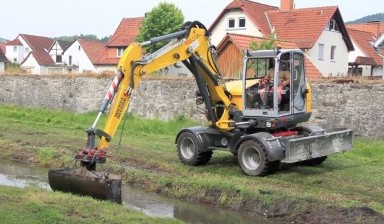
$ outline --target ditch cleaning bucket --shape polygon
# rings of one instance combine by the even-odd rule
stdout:
[[[79,195],[90,196],[96,199],[109,200],[120,204],[122,203],[121,194],[121,185],[122,181],[120,175],[112,174],[105,172],[88,171],[85,167],[75,168],[77,169],[69,168],[62,168],[53,170],[49,170],[48,175],[49,183],[53,191],[58,191],[67,192]]]

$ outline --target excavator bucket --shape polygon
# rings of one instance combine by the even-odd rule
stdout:
[[[89,171],[84,167],[74,169],[70,168],[62,168],[53,170],[49,170],[48,175],[49,183],[53,191],[58,191],[67,192],[79,195],[88,196],[98,199],[105,200],[109,200],[118,203],[122,203],[121,194],[121,176],[104,172]]]

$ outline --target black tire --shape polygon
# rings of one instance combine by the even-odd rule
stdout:
[[[274,167],[272,163],[268,161],[268,157],[266,152],[262,146],[257,142],[253,140],[245,140],[240,146],[238,152],[238,161],[241,168],[244,173],[251,176],[264,176],[269,173],[271,169],[276,168],[277,162]]]
[[[194,134],[190,132],[185,132],[181,133],[177,140],[177,150],[178,156],[181,162],[186,165],[195,166],[200,165],[204,165],[208,163],[212,156],[213,152],[211,151],[200,152],[202,149],[201,143],[199,142]]]

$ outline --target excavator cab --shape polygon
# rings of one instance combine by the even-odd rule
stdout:
[[[244,119],[265,118],[291,118],[296,121],[295,123],[304,122],[308,120],[310,115],[310,102],[307,103],[309,88],[306,83],[305,77],[304,56],[300,50],[278,50],[268,50],[247,52],[244,62],[242,81],[243,86],[242,97],[244,106],[242,111]]]

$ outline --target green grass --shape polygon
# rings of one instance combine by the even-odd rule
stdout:
[[[99,168],[123,173],[124,180],[149,190],[183,199],[202,201],[219,206],[252,211],[261,214],[266,210],[273,212],[286,211],[285,216],[293,216],[307,212],[307,209],[324,207],[333,208],[326,211],[338,213],[343,211],[334,208],[367,207],[384,215],[384,178],[382,178],[384,157],[384,141],[378,140],[354,139],[354,150],[341,154],[331,155],[321,166],[311,167],[295,165],[284,165],[277,173],[264,177],[250,177],[243,174],[237,163],[237,158],[226,152],[215,151],[212,160],[205,166],[186,166],[180,163],[176,154],[175,137],[180,128],[200,125],[182,118],[166,122],[139,118],[129,115],[126,119],[120,147],[118,151],[121,130],[117,131],[109,150],[110,157],[107,163]],[[3,158],[31,158],[32,163],[48,167],[55,167],[73,164],[73,155],[84,145],[85,129],[92,123],[96,113],[75,114],[57,111],[24,108],[2,105],[0,109],[0,143]],[[123,167],[127,165],[135,168],[123,172]],[[104,115],[100,121],[101,128],[105,120]]]
[[[174,219],[166,218],[159,218],[149,217],[139,212],[129,210],[120,205],[111,202],[95,200],[89,197],[80,197],[69,194],[57,192],[48,192],[44,190],[36,188],[31,188],[23,189],[10,187],[0,186],[0,215],[1,223],[8,224],[12,224],[16,223],[20,224],[25,223],[31,224],[52,223],[87,223],[91,224],[98,223],[146,223],[150,224],[165,223],[182,223]]]

